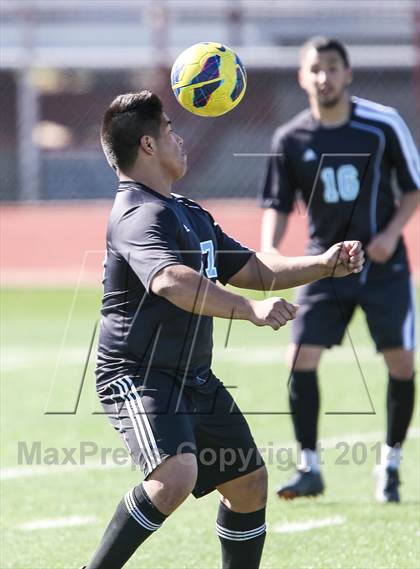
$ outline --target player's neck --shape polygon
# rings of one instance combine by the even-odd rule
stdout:
[[[314,117],[323,127],[330,128],[338,127],[348,122],[351,112],[351,102],[349,97],[346,93],[333,107],[324,107],[319,105],[317,101],[311,101],[311,110]]]
[[[166,197],[170,197],[172,188],[172,180],[167,179],[162,173],[151,173],[143,171],[141,172],[132,171],[124,173],[119,172],[119,181],[129,181],[145,185],[160,194]]]

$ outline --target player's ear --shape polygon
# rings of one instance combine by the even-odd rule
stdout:
[[[140,139],[139,144],[140,148],[147,154],[149,155],[153,155],[154,154],[156,149],[156,145],[155,141],[153,137],[149,135],[143,135]]]
[[[347,86],[351,85],[353,81],[353,73],[351,68],[349,67],[347,70]]]
[[[304,72],[302,68],[299,68],[297,74],[297,79],[300,86],[304,91],[305,89],[305,83]]]

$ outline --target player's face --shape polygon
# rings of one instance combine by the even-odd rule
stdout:
[[[314,49],[310,49],[305,55],[299,71],[299,81],[301,86],[307,93],[310,99],[316,100],[319,105],[323,107],[333,107],[342,100],[347,88],[351,82],[351,70],[346,67],[340,55],[337,51],[333,50],[318,52]]]
[[[162,121],[160,129],[160,136],[157,143],[160,161],[162,166],[169,174],[174,181],[180,179],[186,173],[187,167],[187,155],[183,147],[183,139],[173,130],[171,122],[166,114],[164,112],[162,116]]]

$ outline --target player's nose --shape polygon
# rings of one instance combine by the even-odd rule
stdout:
[[[319,84],[325,84],[327,79],[327,75],[325,71],[319,71],[317,75],[317,80]]]

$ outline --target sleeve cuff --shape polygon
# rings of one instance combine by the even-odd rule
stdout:
[[[293,204],[292,206],[288,206],[285,204],[281,204],[278,200],[271,198],[268,198],[261,200],[260,204],[263,209],[274,209],[277,211],[284,213],[291,213],[293,209]]]
[[[157,265],[153,269],[148,276],[146,284],[146,290],[149,295],[153,293],[150,288],[153,279],[160,270],[169,266],[177,265],[181,265],[181,263],[176,261],[166,260]]]

